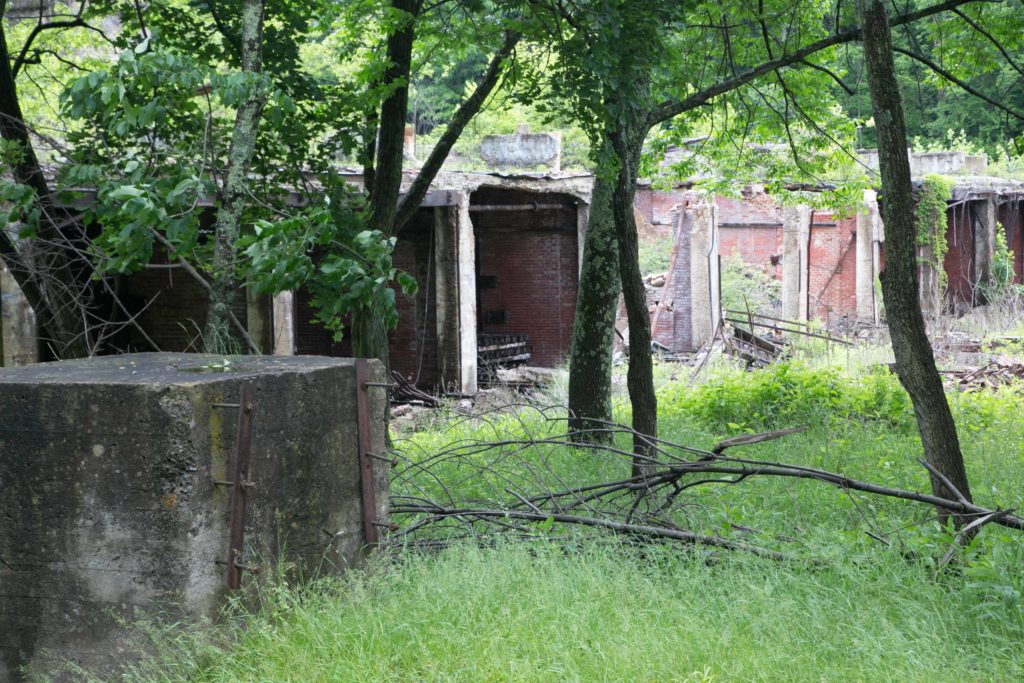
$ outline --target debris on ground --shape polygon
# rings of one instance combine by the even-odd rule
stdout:
[[[1015,383],[1024,380],[1024,363],[1007,359],[998,359],[978,368],[953,371],[947,371],[942,373],[956,386],[962,390],[974,390],[989,389]]]
[[[725,334],[725,352],[730,355],[746,362],[748,367],[764,368],[782,357],[787,353],[787,343],[780,338],[773,336],[762,336],[740,327],[731,327],[731,332],[727,330]]]

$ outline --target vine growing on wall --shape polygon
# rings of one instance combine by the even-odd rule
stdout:
[[[940,289],[946,289],[947,277],[943,266],[948,247],[946,238],[947,228],[947,200],[950,196],[954,183],[953,179],[938,175],[929,175],[924,178],[918,197],[916,209],[917,245],[931,248],[930,257],[921,260],[920,263],[930,265],[939,275]]]

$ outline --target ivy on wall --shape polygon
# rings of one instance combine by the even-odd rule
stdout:
[[[932,174],[925,177],[919,193],[916,209],[917,245],[931,248],[929,257],[921,259],[920,263],[931,266],[939,275],[940,290],[944,290],[947,284],[947,278],[943,264],[948,248],[946,239],[947,227],[947,201],[951,194],[955,180],[944,176]]]

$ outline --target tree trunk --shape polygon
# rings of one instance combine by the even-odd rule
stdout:
[[[926,330],[918,293],[915,215],[905,127],[900,95],[895,75],[891,38],[885,7],[880,0],[860,0],[866,68],[878,138],[879,160],[882,185],[882,214],[886,232],[885,266],[880,276],[887,318],[899,379],[911,397],[927,463],[950,481],[966,499],[970,501],[970,492],[955,425],[946,398]],[[938,496],[953,499],[960,498],[940,478],[932,475],[932,491]],[[943,518],[949,513],[939,512]],[[964,520],[957,518],[958,526]]]
[[[398,84],[390,96],[381,104],[377,144],[368,142],[366,147],[367,157],[375,156],[377,164],[366,163],[364,170],[369,196],[370,214],[369,227],[390,236],[396,235],[417,210],[431,183],[466,126],[478,112],[499,81],[503,67],[521,37],[517,32],[507,32],[502,46],[492,58],[478,86],[459,106],[437,144],[400,202],[404,153],[404,136],[408,106],[408,92],[416,23],[420,10],[420,3],[416,0],[395,0],[391,6],[408,14],[408,20],[389,37],[387,51],[389,66],[384,76],[384,82]],[[354,354],[359,357],[378,358],[389,368],[389,350],[387,332],[381,319],[356,309],[353,313],[351,332]]]
[[[633,447],[636,454],[653,458],[655,451],[645,436],[657,436],[657,404],[653,382],[650,320],[639,262],[637,229],[633,204],[641,149],[646,130],[640,123],[633,121],[620,121],[620,129],[611,135],[611,142],[619,160],[619,166],[614,188],[612,204],[618,247],[620,274],[629,328],[629,364],[627,376],[627,385],[632,408],[632,426],[635,432]],[[641,460],[634,460],[634,474],[645,471]]]
[[[37,205],[41,213],[37,244],[29,251],[19,248],[6,230],[7,225],[0,227],[0,254],[36,314],[43,336],[49,339],[53,351],[61,358],[84,357],[90,353],[84,308],[88,301],[82,296],[89,285],[76,276],[68,241],[58,226],[58,216],[50,189],[33,147],[20,105],[4,29],[0,22],[0,138],[18,143],[21,153],[19,161],[10,167],[14,181],[31,187],[35,192]]]
[[[216,219],[214,253],[204,345],[206,353],[225,353],[231,348],[230,317],[236,294],[237,273],[235,245],[239,237],[242,217],[245,207],[245,195],[246,177],[255,149],[260,120],[266,100],[266,94],[259,87],[240,106],[237,112],[229,151],[227,177],[221,192],[221,200]],[[262,38],[264,5],[262,0],[245,0],[242,9],[241,58],[243,74],[259,74],[262,69]]]
[[[615,330],[615,317],[620,285],[617,236],[612,206],[612,183],[599,174],[595,182],[585,238],[571,346],[568,391],[569,427],[572,431],[605,428],[604,422],[612,422],[611,385],[612,360]],[[592,434],[573,435],[573,441],[595,443],[610,441],[610,435]]]

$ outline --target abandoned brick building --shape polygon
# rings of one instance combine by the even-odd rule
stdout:
[[[472,393],[490,365],[501,360],[553,367],[568,355],[576,300],[579,269],[593,180],[589,175],[441,172],[413,220],[400,233],[394,257],[395,265],[416,277],[420,290],[412,297],[398,296],[400,323],[390,336],[393,369],[420,386]],[[673,352],[691,352],[710,340],[720,321],[719,258],[735,254],[781,281],[781,317],[796,320],[820,319],[828,325],[844,320],[878,321],[875,279],[884,261],[884,231],[873,192],[866,193],[862,210],[852,216],[840,216],[803,206],[781,206],[757,187],[746,188],[738,197],[709,197],[685,186],[659,191],[646,184],[637,191],[635,206],[645,228],[672,237],[671,264],[659,294],[651,303],[653,340]],[[1014,281],[1024,282],[1024,183],[979,176],[958,176],[948,203],[945,308],[954,309],[979,304],[979,284],[990,276],[996,228],[1000,226],[1014,255]],[[120,297],[136,312],[139,331],[126,348],[169,351],[198,350],[206,292],[181,270],[165,266],[142,271],[120,282]],[[301,291],[279,295],[273,302],[273,346],[276,353],[348,356],[348,343],[334,343],[328,332],[313,323],[309,296]],[[23,364],[39,358],[27,306],[8,276],[3,276],[4,352],[6,364]],[[939,277],[922,271],[922,289],[938,287]],[[241,296],[235,313],[245,323],[247,309]],[[939,297],[921,296],[926,305]]]

